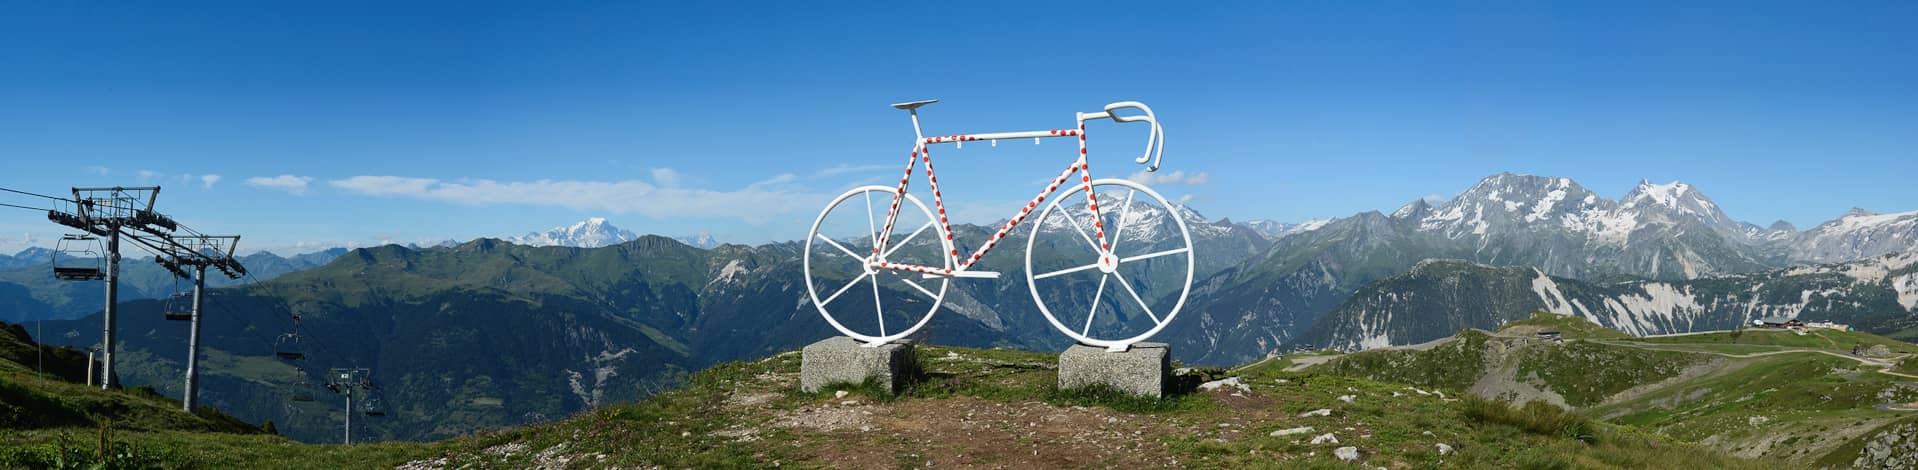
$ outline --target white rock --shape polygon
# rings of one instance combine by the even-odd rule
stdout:
[[[1355,461],[1359,456],[1356,447],[1348,446],[1335,449],[1334,454],[1336,456],[1340,459],[1346,461]]]
[[[1312,432],[1314,428],[1309,426],[1300,427],[1277,430],[1270,433],[1270,436],[1276,437],[1296,434],[1300,434]]]
[[[1352,403],[1356,397],[1353,395],[1343,395],[1338,397],[1338,401],[1339,400],[1346,403]]]
[[[845,406],[855,406],[859,404],[859,402],[855,400],[848,400],[840,403]]]
[[[1118,418],[1109,416],[1110,417],[1106,417],[1105,421],[1110,424],[1111,423],[1117,423],[1119,422]]]
[[[834,393],[835,398],[843,398],[849,395],[849,392],[845,390],[839,390]]]
[[[1441,456],[1450,454],[1454,452],[1454,448],[1447,444],[1441,443],[1436,444],[1437,451]]]
[[[1333,444],[1338,444],[1339,442],[1333,433],[1327,433],[1314,437],[1309,443],[1315,445],[1328,443]]]
[[[1229,387],[1244,392],[1250,392],[1249,387],[1241,381],[1240,377],[1229,377],[1231,378],[1208,382],[1201,384],[1199,388],[1207,391],[1216,390],[1222,387]]]
[[[1300,414],[1299,417],[1324,416],[1328,416],[1332,413],[1330,409],[1318,409]]]

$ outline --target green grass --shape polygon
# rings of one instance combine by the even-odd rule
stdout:
[[[1900,413],[1874,410],[1875,405],[1889,401],[1906,402],[1918,399],[1918,392],[1892,384],[1892,377],[1870,373],[1854,361],[1817,354],[1800,353],[1739,360],[1725,372],[1704,376],[1673,387],[1649,393],[1628,401],[1591,408],[1586,413],[1689,441],[1712,439],[1726,446],[1739,446],[1783,438],[1796,440],[1792,446],[1772,446],[1767,458],[1802,462],[1819,457],[1823,452],[1846,443],[1847,438],[1838,431],[1853,430],[1906,416]]]
[[[762,468],[774,464],[804,468],[844,465],[849,452],[870,452],[878,465],[915,466],[948,443],[918,441],[912,433],[831,431],[768,424],[804,410],[845,409],[842,402],[859,401],[874,410],[958,406],[992,409],[1040,410],[1038,414],[1095,413],[1142,424],[1146,434],[1107,434],[1105,445],[1135,447],[1186,468],[1350,468],[1330,455],[1331,446],[1310,445],[1308,436],[1269,436],[1275,430],[1307,425],[1338,434],[1343,444],[1357,446],[1367,467],[1410,468],[1642,468],[1670,462],[1692,468],[1750,468],[1753,463],[1706,452],[1697,447],[1568,414],[1550,415],[1525,407],[1506,410],[1482,403],[1411,394],[1404,384],[1322,374],[1284,372],[1281,360],[1235,373],[1252,388],[1244,397],[1192,390],[1199,382],[1233,375],[1221,369],[1197,369],[1180,377],[1166,399],[1135,398],[1106,389],[1057,390],[1054,355],[1010,351],[920,346],[913,377],[896,396],[876,382],[835,385],[815,394],[795,392],[800,355],[784,354],[757,361],[722,364],[691,375],[685,387],[636,402],[608,406],[559,421],[429,443],[387,443],[349,446],[300,444],[265,434],[227,434],[170,430],[128,431],[113,423],[108,455],[127,455],[108,467],[227,468],[383,468],[421,459],[446,459],[446,467],[519,468],[553,463],[540,455],[571,457],[572,467]],[[66,426],[0,432],[0,467],[50,467],[65,453],[69,462],[98,463],[96,427]],[[992,454],[978,465],[1037,465],[1018,454],[971,448],[968,453]],[[729,405],[741,397],[760,397],[761,406]],[[1026,446],[1055,446],[1043,437],[1018,440]],[[753,439],[730,438],[728,432],[753,429]],[[1438,456],[1436,443],[1449,443],[1457,453]],[[1331,416],[1298,416],[1315,409],[1332,409]],[[1075,465],[1109,466],[1120,462],[1087,461]]]
[[[1657,382],[1674,376],[1700,360],[1695,354],[1676,352],[1654,351],[1577,340],[1562,343],[1533,345],[1517,352],[1519,377],[1536,377],[1550,390],[1561,395],[1567,404],[1576,407],[1584,407],[1598,404],[1618,393],[1637,386]]]
[[[1484,347],[1490,337],[1476,330],[1463,330],[1454,340],[1425,351],[1395,349],[1366,351],[1346,355],[1314,368],[1325,373],[1405,383],[1430,388],[1440,388],[1458,391],[1468,389],[1486,370]]]
[[[1821,329],[1813,329],[1803,336],[1787,330],[1773,329],[1748,328],[1739,333],[1725,332],[1627,339],[1631,341],[1653,344],[1730,344],[1824,349],[1840,352],[1849,352],[1855,346],[1866,348],[1875,345],[1885,345],[1895,353],[1918,351],[1918,346],[1878,335],[1855,331],[1849,332]]]
[[[1563,338],[1570,339],[1579,338],[1604,339],[1627,338],[1631,335],[1592,322],[1582,317],[1544,312],[1534,312],[1531,317],[1506,323],[1499,328],[1500,333],[1514,332],[1529,335],[1541,331],[1558,331]]]

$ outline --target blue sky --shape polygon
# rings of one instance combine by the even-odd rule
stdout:
[[[332,2],[297,7],[258,2],[166,4],[67,3],[11,5],[0,23],[0,186],[53,193],[74,185],[163,184],[159,209],[208,232],[245,234],[245,248],[290,252],[331,245],[515,235],[600,215],[637,232],[682,235],[708,231],[729,242],[800,239],[819,206],[844,188],[891,179],[909,149],[910,125],[891,102],[938,97],[922,116],[929,134],[1069,127],[1073,113],[1123,99],[1151,104],[1166,126],[1165,172],[1183,172],[1156,186],[1212,217],[1298,221],[1393,208],[1424,195],[1448,196],[1502,170],[1568,177],[1613,198],[1640,180],[1692,182],[1737,219],[1765,224],[1781,218],[1807,228],[1857,206],[1881,212],[1918,210],[1918,59],[1918,8],[1908,2],[1627,4],[1274,2],[1247,4],[987,4],[921,9],[895,5],[604,3],[553,8],[531,4]],[[963,221],[1004,217],[1071,160],[1074,146],[1048,141],[934,153],[947,199]],[[1143,131],[1107,123],[1089,129],[1095,174],[1131,176]],[[0,251],[58,236],[58,229],[30,211],[0,210]],[[35,204],[8,194],[0,202]]]

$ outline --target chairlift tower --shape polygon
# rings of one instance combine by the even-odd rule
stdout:
[[[117,318],[115,308],[118,298],[119,249],[123,228],[135,228],[150,232],[170,231],[178,226],[170,218],[151,211],[160,187],[146,187],[73,187],[70,212],[58,209],[48,212],[49,219],[57,223],[106,238],[103,272],[96,277],[106,282],[103,315],[101,385],[103,389],[110,389],[118,385],[113,369],[116,343]],[[80,280],[95,278],[76,274],[68,279]]]
[[[170,320],[184,319],[189,321],[189,349],[182,402],[183,410],[191,413],[197,405],[200,348],[199,343],[206,273],[208,266],[215,267],[231,278],[237,278],[244,275],[246,269],[236,261],[233,255],[240,237],[236,235],[222,236],[191,234],[164,237],[172,242],[162,254],[156,255],[155,261],[178,276],[191,278],[193,282],[189,309],[182,309],[177,295],[170,298],[163,306],[163,315]],[[184,268],[192,268],[190,277]]]
[[[106,293],[103,311],[101,386],[104,390],[119,386],[113,369],[116,344],[120,246],[123,237],[155,255],[154,261],[179,278],[193,280],[189,306],[179,305],[189,298],[179,295],[168,298],[163,313],[170,320],[190,320],[189,352],[182,405],[184,411],[191,412],[197,405],[200,315],[204,300],[205,273],[209,266],[236,280],[246,274],[246,269],[234,257],[239,235],[205,235],[184,227],[171,218],[153,210],[160,186],[144,187],[73,187],[73,200],[56,199],[56,207],[48,212],[48,220],[86,232],[63,237],[55,252],[54,275],[63,280],[106,280]],[[61,253],[98,256],[102,260],[93,265],[60,262]],[[106,242],[96,255],[89,242],[97,244],[97,237],[104,237]]]
[[[351,445],[352,425],[355,410],[353,406],[354,395],[356,391],[366,394],[373,389],[370,370],[365,368],[331,368],[328,370],[326,387],[330,390],[345,397],[345,432],[343,441],[344,445]]]

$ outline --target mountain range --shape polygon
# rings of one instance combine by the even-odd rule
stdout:
[[[1641,184],[1619,201],[1604,199],[1564,178],[1501,174],[1486,178],[1447,202],[1413,201],[1390,215],[1374,212],[1295,225],[1206,219],[1191,207],[1141,208],[1127,215],[1120,245],[1140,249],[1171,228],[1172,216],[1185,221],[1199,255],[1192,294],[1179,318],[1153,339],[1172,343],[1177,358],[1189,364],[1235,364],[1301,345],[1361,349],[1443,336],[1463,327],[1490,324],[1533,309],[1572,313],[1637,334],[1721,328],[1760,314],[1824,315],[1885,333],[1909,328],[1910,266],[1895,254],[1910,251],[1916,213],[1877,215],[1855,212],[1802,233],[1783,223],[1766,228],[1732,220],[1689,184]],[[366,428],[382,438],[429,439],[562,416],[669,387],[689,372],[721,361],[760,357],[834,334],[806,298],[799,242],[701,248],[667,237],[640,236],[593,219],[516,239],[557,246],[530,246],[492,238],[423,249],[393,246],[352,250],[327,265],[216,293],[205,339],[210,374],[203,401],[249,420],[273,419],[288,435],[308,441],[326,439],[337,424],[337,402],[288,403],[285,398],[315,385],[326,367],[372,366],[397,412]],[[1000,278],[955,280],[942,310],[918,339],[946,345],[1056,350],[1069,344],[1034,308],[1021,268],[1028,229],[1020,228],[980,262]],[[127,303],[124,380],[176,395],[184,331],[157,318],[158,301]],[[48,322],[49,343],[83,346],[97,341],[99,320]],[[275,336],[296,331],[308,342],[313,360],[289,365],[272,359]],[[1148,273],[1143,303],[1167,308],[1166,282]],[[997,227],[954,225],[961,248],[990,236]],[[1092,286],[1054,298],[1069,311],[1090,307]],[[916,293],[888,288],[880,293],[885,302],[915,302]],[[1072,239],[1064,224],[1039,227],[1047,239]],[[1820,256],[1854,263],[1822,267],[1799,267]],[[1094,323],[1093,330],[1119,327],[1121,314]],[[627,240],[594,248],[557,245],[609,242]]]
[[[1814,262],[1840,262],[1909,251],[1918,240],[1918,211],[1880,216],[1857,211],[1801,233],[1782,223],[1765,228],[1732,219],[1698,189],[1681,182],[1662,184],[1641,182],[1619,200],[1606,199],[1566,178],[1504,173],[1487,177],[1439,205],[1416,199],[1390,214],[1366,212],[1339,219],[1276,240],[1271,248],[1196,285],[1191,316],[1167,328],[1168,340],[1198,363],[1238,363],[1301,344],[1377,344],[1334,332],[1297,345],[1299,337],[1368,284],[1397,275],[1428,259],[1455,259],[1490,265],[1532,267],[1547,275],[1570,279],[1601,280],[1618,278],[1681,281],[1720,275],[1763,272]]]
[[[102,282],[77,282],[56,280],[51,274],[52,250],[37,247],[27,249],[11,257],[0,255],[0,309],[0,321],[16,323],[44,319],[70,319],[100,311],[104,300],[104,287]],[[249,277],[237,280],[215,275],[208,275],[208,287],[224,287],[272,279],[285,274],[321,266],[348,252],[344,247],[284,257],[264,251],[240,257],[239,261],[248,269]],[[119,297],[125,300],[161,298],[191,289],[191,282],[180,279],[153,262],[150,257],[142,258],[130,253],[122,255]]]

